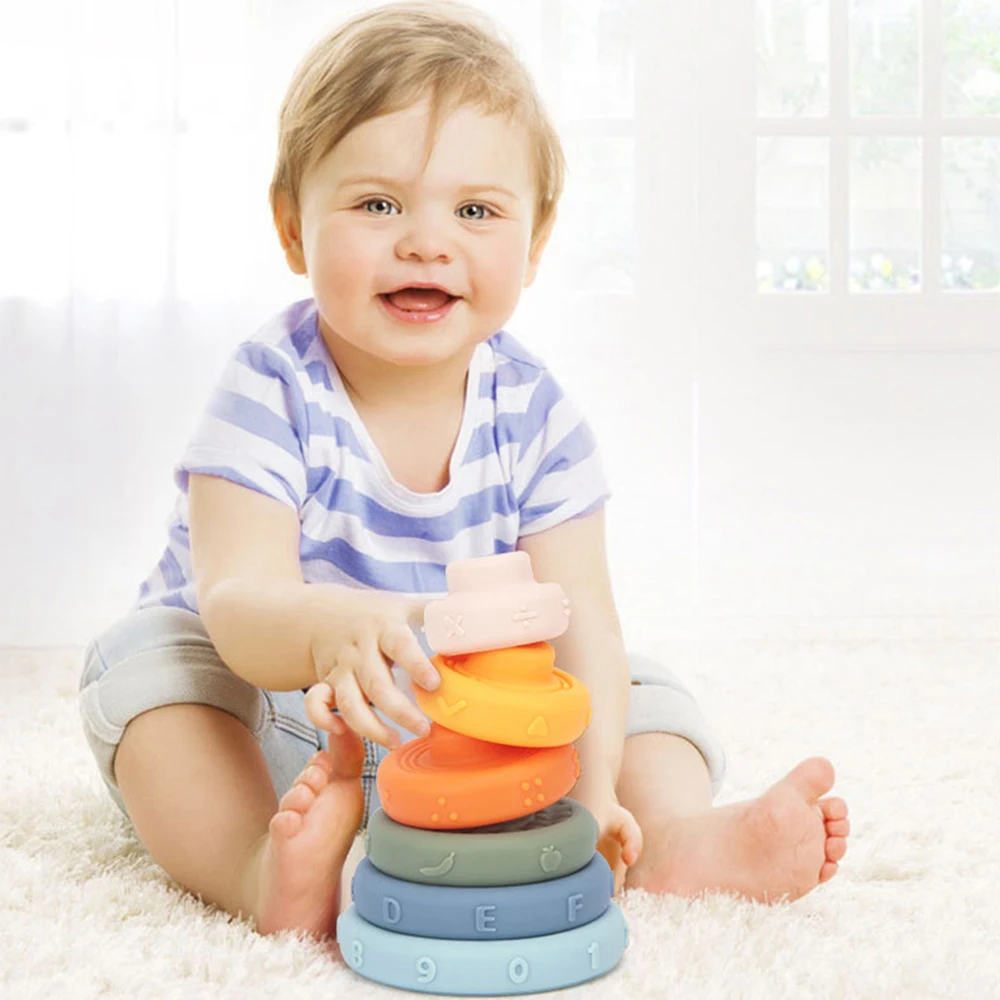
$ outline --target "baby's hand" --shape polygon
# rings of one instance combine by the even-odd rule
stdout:
[[[589,809],[597,821],[599,828],[597,850],[606,859],[614,877],[614,892],[618,893],[623,887],[627,868],[635,864],[641,854],[643,843],[642,833],[638,823],[632,813],[618,802],[617,797],[612,791],[596,792],[574,791],[574,797]]]
[[[421,623],[426,600],[412,600],[388,592],[357,590],[339,597],[329,616],[318,623],[312,642],[313,659],[319,683],[310,688],[305,699],[308,717],[318,727],[341,735],[345,724],[357,733],[393,749],[400,744],[400,736],[377,717],[368,701],[403,728],[422,736],[429,732],[429,723],[423,714],[394,684],[390,668],[393,662],[410,674],[414,682],[431,691],[440,686],[440,679],[433,665],[426,656],[410,626]],[[335,706],[340,718],[331,711]]]

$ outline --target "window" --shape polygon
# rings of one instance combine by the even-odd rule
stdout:
[[[761,135],[758,140],[758,287],[761,292],[829,291],[831,266],[850,292],[919,292],[933,267],[938,287],[953,292],[1000,291],[1000,135],[979,134],[983,121],[1000,117],[1000,4],[995,0],[947,0],[938,8],[944,44],[942,77],[921,73],[922,62],[938,48],[930,40],[921,48],[921,6],[917,0],[851,0],[846,6],[847,44],[831,47],[831,18],[840,14],[827,0],[759,0],[757,7],[757,112],[763,132],[771,119],[787,125],[806,119],[846,143],[848,214],[848,253],[830,261],[828,216],[831,136]],[[921,193],[926,145],[938,143],[936,175],[927,179],[928,192],[938,206],[940,241],[927,266],[921,234],[924,209]],[[831,118],[830,59],[847,60],[847,73],[838,76],[848,89],[837,103],[850,109],[846,135],[836,132]]]

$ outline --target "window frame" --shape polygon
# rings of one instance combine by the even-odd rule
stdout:
[[[756,105],[755,44],[756,3],[734,5],[723,0],[706,0],[698,5],[699,85],[694,88],[699,103],[701,179],[699,243],[703,260],[715,242],[720,251],[712,269],[730,283],[724,296],[703,281],[699,298],[707,311],[707,330],[736,325],[752,346],[764,350],[848,351],[937,351],[1000,350],[1000,292],[957,292],[941,289],[939,270],[942,222],[942,140],[951,137],[1000,136],[1000,118],[952,118],[943,115],[943,0],[921,0],[921,113],[919,117],[849,116],[849,0],[830,0],[829,74],[830,102],[827,116],[810,118],[758,117]],[[771,136],[815,136],[828,138],[830,153],[828,190],[830,285],[824,292],[760,292],[756,285],[756,139]],[[911,292],[848,292],[850,140],[857,136],[916,136],[921,139],[922,289]],[[728,67],[721,83],[711,80],[713,66]],[[719,233],[728,233],[728,241],[718,240]]]

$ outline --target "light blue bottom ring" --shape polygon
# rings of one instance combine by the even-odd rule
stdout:
[[[337,924],[337,942],[346,963],[359,974],[381,984],[418,992],[467,996],[524,994],[568,987],[599,977],[618,965],[628,941],[627,927],[618,905],[613,901],[598,919],[571,930],[538,937],[483,941],[460,941],[403,935],[379,928],[364,921],[352,905],[340,915]]]

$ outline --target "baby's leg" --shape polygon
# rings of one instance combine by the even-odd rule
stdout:
[[[320,750],[278,804],[262,751],[245,725],[227,712],[202,704],[174,704],[147,711],[128,724],[115,758],[115,775],[125,806],[142,842],[155,860],[184,887],[231,913],[251,918],[261,933],[296,928],[318,936],[335,936],[341,870],[362,816],[363,798],[359,781],[364,747],[354,733],[331,745],[333,754]]]
[[[80,703],[84,732],[112,798],[130,819],[153,858],[182,885],[230,912],[252,918],[262,933],[293,927],[321,936],[334,932],[341,868],[363,812],[362,761],[370,785],[375,759],[353,733],[330,741],[329,751],[318,752],[326,739],[306,721],[301,692],[264,692],[237,677],[222,663],[198,616],[182,609],[160,607],[131,612],[88,647],[81,684]]]

